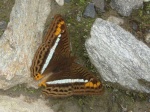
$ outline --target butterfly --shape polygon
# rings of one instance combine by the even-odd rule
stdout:
[[[42,43],[41,44],[38,48],[34,56],[30,70],[31,70],[31,76],[36,80],[42,80],[39,84],[39,86],[44,86],[45,88],[42,93],[46,95],[46,96],[55,97],[65,97],[73,95],[98,95],[102,93],[103,89],[102,83],[100,82],[98,78],[85,68],[76,62],[76,58],[75,57],[71,55],[70,44],[70,42],[68,34],[66,25],[61,15],[57,14],[58,15],[55,15],[54,19],[51,24],[46,35],[45,36]],[[49,74],[52,73],[52,75]]]

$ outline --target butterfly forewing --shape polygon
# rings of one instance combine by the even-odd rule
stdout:
[[[63,25],[62,29],[62,33],[60,35],[60,39],[58,44],[56,48],[52,58],[48,65],[43,74],[46,74],[50,72],[59,72],[60,70],[64,70],[64,69],[69,67],[74,60],[74,57],[71,57],[70,50],[70,45],[69,41],[70,42],[68,37],[68,33],[66,29],[66,25]]]
[[[57,37],[55,34],[57,28],[59,23],[63,21],[64,21],[61,15],[58,14],[56,15],[55,16],[46,34],[44,37],[43,42],[47,43],[48,42]],[[64,23],[64,25],[65,25],[65,24]]]
[[[52,58],[55,51],[55,49],[57,53],[58,52],[62,53],[62,51],[66,52],[66,55],[69,55],[69,39],[67,35],[68,35],[67,31],[66,30],[66,26],[64,22],[64,21],[60,15],[56,15],[53,20],[51,25],[47,33],[44,38],[43,42],[39,47],[36,52],[34,56],[34,58],[32,62],[31,69],[30,67],[31,71],[31,75],[37,80],[41,79],[44,76],[42,76],[44,72],[48,66],[51,59]],[[57,45],[66,46],[64,49],[65,49],[64,51],[62,47],[57,47]],[[56,42],[57,40],[61,40],[57,43]],[[59,43],[60,41],[60,45]]]

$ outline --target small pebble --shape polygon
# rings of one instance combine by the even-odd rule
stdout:
[[[77,16],[77,21],[80,22],[81,20],[81,18],[78,14]]]
[[[132,25],[133,30],[137,31],[138,27],[137,23],[133,22]]]
[[[94,3],[96,11],[98,12],[96,13],[101,13],[106,11],[104,9],[105,5],[104,0],[92,0],[93,4]]]
[[[95,10],[94,5],[93,3],[89,3],[85,10],[84,15],[83,13],[84,16],[94,18],[96,14]]]
[[[150,41],[150,33],[148,33],[145,38],[146,43],[148,43],[149,45]]]
[[[65,3],[70,3],[71,0],[64,0]]]

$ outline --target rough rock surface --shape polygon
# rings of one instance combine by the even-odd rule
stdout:
[[[40,99],[34,100],[33,101],[30,97],[30,99],[27,97],[20,95],[22,96],[14,98],[7,96],[0,96],[0,112],[53,112],[53,111],[50,107],[46,105],[47,102]]]
[[[138,40],[131,34],[123,29],[119,26],[110,22],[97,18],[91,30],[91,38],[88,39],[85,44],[88,53],[92,63],[93,63],[104,80],[109,82],[118,83],[123,86],[127,88],[131,89],[148,93],[150,93],[150,48],[147,46],[142,42]]]
[[[124,22],[124,20],[120,18],[114,16],[110,16],[110,18],[109,16],[107,20],[118,25],[122,25]]]
[[[121,15],[125,16],[129,16],[134,8],[135,9],[136,9],[142,6],[143,4],[143,0],[111,0],[111,4],[110,2],[112,8],[117,10]]]
[[[0,85],[0,89],[7,89],[13,86],[18,84],[30,82],[31,81],[30,74],[30,70],[31,62],[33,58],[35,52],[39,44],[42,40],[42,35],[44,27],[44,22],[45,24],[48,14],[49,16],[50,10],[50,5],[51,1],[49,0],[31,0],[16,0],[15,4],[12,10],[10,17],[10,21],[4,33],[0,39]]]

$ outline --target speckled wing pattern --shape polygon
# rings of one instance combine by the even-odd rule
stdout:
[[[37,50],[34,56],[31,67],[31,76],[36,80],[42,80],[39,86],[42,86],[46,88],[43,90],[43,94],[47,96],[56,97],[65,97],[73,95],[98,95],[102,93],[103,89],[102,83],[100,82],[98,78],[85,68],[79,64],[75,63],[75,58],[71,55],[70,48],[70,42],[68,34],[66,25],[61,15],[56,15],[53,20],[46,35],[45,36],[43,41]],[[53,74],[51,75],[47,75],[51,73]]]

